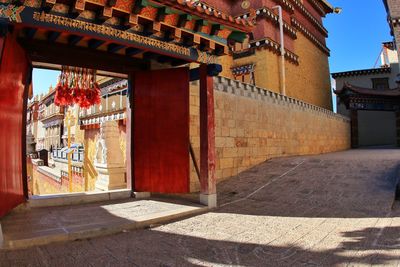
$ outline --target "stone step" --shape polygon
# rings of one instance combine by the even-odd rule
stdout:
[[[57,207],[35,208],[21,212],[14,212],[8,215],[1,220],[1,224],[3,232],[3,242],[0,249],[18,249],[47,244],[55,242],[61,242],[98,237],[132,230],[145,228],[203,213],[208,211],[208,207],[203,206],[189,202],[158,199],[150,199],[136,200],[133,199],[129,200],[123,200],[103,202],[89,204]]]
[[[132,195],[132,191],[129,189],[118,189],[120,190],[100,191],[87,192],[69,193],[51,194],[36,196],[31,196],[25,206],[28,208],[34,208],[43,207],[58,206],[73,205],[91,203],[102,201],[114,200],[118,200],[129,199]]]

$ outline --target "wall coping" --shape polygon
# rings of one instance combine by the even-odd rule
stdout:
[[[31,163],[36,166],[42,166],[44,165],[44,161],[41,159],[31,159]]]
[[[58,182],[61,182],[61,172],[60,174],[56,174],[52,169],[46,166],[39,166],[37,170],[40,173]]]
[[[214,77],[214,90],[250,98],[263,101],[270,100],[277,104],[282,106],[286,105],[301,109],[306,110],[317,113],[317,114],[344,121],[349,123],[350,118],[333,112],[333,111],[325,109],[320,107],[291,97],[285,96],[275,92],[249,84],[221,76],[216,76],[218,77]]]

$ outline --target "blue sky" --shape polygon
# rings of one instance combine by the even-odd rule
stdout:
[[[33,72],[33,91],[34,95],[37,95],[42,93],[44,94],[48,92],[50,86],[51,84],[54,88],[55,87],[57,83],[57,79],[60,72],[58,71],[47,70],[39,69],[34,69]]]
[[[374,67],[375,62],[378,57],[381,50],[381,43],[385,41],[391,41],[392,39],[386,17],[386,12],[382,0],[330,0],[331,4],[336,7],[340,7],[343,9],[341,14],[331,14],[326,17],[324,24],[329,31],[328,46],[331,50],[330,65],[331,72],[337,72],[349,70],[370,68]]]
[[[386,18],[386,14],[382,0],[330,0],[331,5],[343,8],[342,14],[332,14],[328,15],[324,22],[325,26],[329,30],[328,46],[331,50],[330,65],[331,72],[337,72],[358,69],[372,68],[374,65],[381,49],[381,42],[392,40]],[[50,85],[56,86],[58,72],[45,70],[34,70],[34,94],[38,94],[47,92]]]

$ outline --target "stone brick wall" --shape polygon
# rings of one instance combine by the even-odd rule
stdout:
[[[222,77],[216,77],[215,83],[216,150],[217,159],[216,164],[216,175],[219,180],[233,176],[266,160],[276,157],[299,155],[317,154],[343,150],[350,148],[350,126],[348,118],[335,114],[330,111],[301,101],[293,98],[285,97],[271,91]],[[193,82],[191,86],[190,107],[190,126],[191,142],[194,148],[197,160],[199,160],[199,90],[197,82]],[[191,191],[199,190],[198,178],[192,166],[191,183]]]

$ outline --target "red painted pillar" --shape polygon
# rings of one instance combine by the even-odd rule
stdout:
[[[132,174],[133,170],[132,165],[132,150],[133,152],[132,145],[132,110],[130,105],[128,101],[126,109],[126,173],[127,185],[127,189],[132,189],[130,190],[134,191],[133,177]]]
[[[201,189],[200,202],[210,207],[214,207],[217,205],[216,198],[216,187],[215,164],[215,126],[214,103],[214,92],[213,77],[207,76],[207,65],[203,63],[200,67],[200,179]]]
[[[133,89],[134,91],[133,85],[134,81],[133,80],[134,75],[130,74],[128,80],[128,88],[126,108],[126,170],[127,188],[134,192],[135,188],[133,174],[133,149],[132,130],[133,125],[132,121],[133,103]]]
[[[1,62],[3,51],[4,46],[5,42],[5,36],[1,36],[0,34],[0,64]]]
[[[397,142],[397,146],[400,147],[400,111],[397,111],[396,114],[396,130]]]
[[[359,137],[358,126],[358,110],[351,110],[350,116],[351,120],[351,147],[354,148],[358,148],[359,146],[359,140],[358,135]]]

